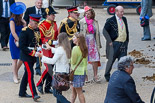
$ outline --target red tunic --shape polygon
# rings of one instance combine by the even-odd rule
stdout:
[[[52,22],[48,20],[46,20],[42,21],[39,25],[39,27],[41,38],[42,45],[43,43],[44,45],[47,41],[49,45],[53,47],[55,46],[53,45],[52,44],[52,40],[57,40],[58,33],[57,26],[56,22],[54,22],[56,21]],[[49,57],[53,57],[53,55],[51,51],[52,50],[46,50],[42,48],[43,54],[45,56]]]

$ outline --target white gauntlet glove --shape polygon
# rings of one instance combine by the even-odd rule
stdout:
[[[36,52],[35,55],[35,57],[38,57],[39,52]]]
[[[58,45],[58,39],[57,41],[53,41],[53,45]]]

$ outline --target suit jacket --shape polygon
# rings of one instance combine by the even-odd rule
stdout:
[[[110,51],[109,50],[110,48],[109,43],[115,41],[117,39],[118,35],[118,27],[117,23],[116,16],[114,16],[112,17],[107,19],[105,25],[103,29],[103,34],[106,40],[106,56],[108,60],[109,53]],[[129,33],[128,29],[127,20],[125,17],[122,17],[122,21],[123,20],[126,27],[126,32],[127,36],[126,40],[128,43],[129,39]]]
[[[118,36],[118,27],[117,23],[116,16],[112,16],[114,17],[108,18],[106,22],[103,30],[103,34],[105,37],[107,41],[112,41],[112,42],[116,40]],[[126,31],[127,37],[126,41],[129,41],[129,33],[128,29],[127,20],[125,17],[122,17],[123,20],[126,27]]]
[[[147,15],[147,16],[152,17],[152,0],[143,0],[141,1],[141,5],[142,9],[141,7],[141,12],[140,16],[143,17]]]
[[[2,17],[3,11],[3,0],[0,0],[0,17]],[[10,7],[13,3],[15,3],[15,0],[9,0]]]
[[[141,99],[137,92],[136,93],[136,88],[135,83],[133,79],[127,72],[118,70],[114,72],[111,77],[109,82],[106,96],[104,103],[144,103]]]
[[[34,5],[33,7],[31,7],[27,8],[27,9],[24,16],[24,19],[26,22],[28,26],[29,20],[29,15],[32,14],[37,14],[36,11],[36,9]],[[41,12],[43,13],[45,11],[44,8],[41,8]]]

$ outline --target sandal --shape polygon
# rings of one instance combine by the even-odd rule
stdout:
[[[20,83],[19,82],[19,80],[15,78],[13,78],[13,82],[16,84]]]
[[[100,78],[97,76],[93,78],[94,82],[99,83],[101,82]]]

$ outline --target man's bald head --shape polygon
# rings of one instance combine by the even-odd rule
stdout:
[[[115,11],[116,15],[120,18],[122,18],[124,14],[124,8],[121,6],[117,6],[115,9]]]
[[[42,0],[36,0],[35,2],[35,6],[39,9],[43,8],[42,7]]]
[[[125,9],[121,6],[118,6],[114,9],[117,11],[123,9]]]

